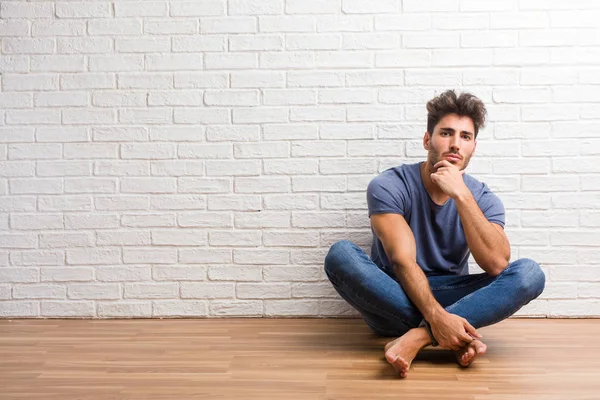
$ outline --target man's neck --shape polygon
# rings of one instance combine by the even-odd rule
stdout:
[[[430,197],[435,204],[441,205],[445,204],[449,197],[446,193],[442,191],[440,187],[432,181],[430,175],[435,172],[429,160],[427,160],[421,163],[420,168],[421,175],[424,186]]]

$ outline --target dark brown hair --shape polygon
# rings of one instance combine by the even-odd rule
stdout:
[[[438,124],[441,119],[448,114],[455,114],[468,117],[473,121],[475,131],[474,134],[476,138],[480,128],[484,126],[487,112],[485,106],[481,100],[472,94],[464,92],[457,96],[454,90],[448,90],[429,101],[426,107],[428,112],[427,121],[427,131],[431,134],[433,134],[434,127]]]

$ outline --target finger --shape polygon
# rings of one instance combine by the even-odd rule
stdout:
[[[465,345],[470,343],[475,339],[468,334],[466,333],[462,334],[461,335],[461,339]]]
[[[434,165],[434,168],[439,168],[443,166],[444,167],[449,167],[453,165],[448,161],[446,160],[442,160],[438,162]]]
[[[465,319],[464,322],[465,330],[472,336],[478,338],[482,338],[482,335],[478,333],[476,329]]]
[[[460,171],[461,175],[463,175],[467,172],[464,170],[462,170]]]

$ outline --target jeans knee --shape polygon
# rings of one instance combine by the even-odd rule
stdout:
[[[518,265],[517,273],[519,278],[518,281],[519,288],[529,295],[531,299],[537,298],[543,291],[545,287],[545,275],[538,263],[530,259],[525,258],[517,261]]]
[[[347,240],[342,240],[333,244],[329,250],[325,258],[324,263],[325,272],[329,275],[331,274],[335,275],[339,270],[345,263],[344,257],[351,251],[353,251],[354,244]]]

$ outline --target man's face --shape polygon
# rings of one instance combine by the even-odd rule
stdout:
[[[428,152],[427,161],[430,169],[435,171],[434,165],[440,161],[446,160],[460,169],[458,170],[463,170],[467,167],[476,147],[475,133],[473,121],[468,117],[455,114],[448,114],[442,118],[434,128],[434,132],[430,133],[426,131],[423,141],[424,147]]]

